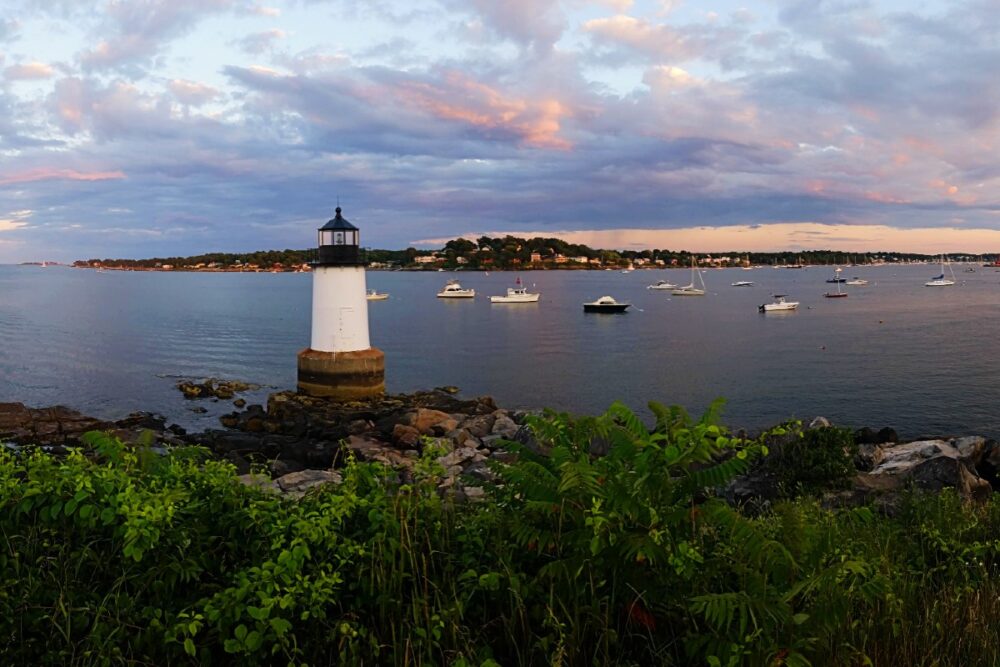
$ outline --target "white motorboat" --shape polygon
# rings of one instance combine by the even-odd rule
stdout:
[[[736,287],[748,287],[754,285],[753,281],[737,281],[732,283],[731,282],[731,286]]]
[[[799,306],[799,302],[790,302],[786,300],[786,295],[775,294],[774,297],[775,301],[767,304],[763,304],[759,306],[759,311],[762,312],[785,311],[794,310]]]
[[[868,285],[870,281],[856,277],[855,277],[850,280],[846,281],[845,285],[851,285],[855,286]]]
[[[475,298],[475,289],[463,289],[458,282],[459,281],[451,280],[446,285],[441,292],[437,293],[437,298]]]
[[[691,283],[685,286],[680,287],[672,291],[672,294],[678,296],[701,296],[705,295],[705,283],[701,271],[697,269],[694,257],[692,257],[692,265],[691,269],[692,273],[691,279]],[[695,278],[696,274],[701,287],[696,289],[695,285]]]
[[[384,300],[388,299],[389,295],[388,293],[380,293],[373,289],[369,289],[366,293],[366,300],[373,301]]]
[[[954,273],[951,268],[950,262],[948,265],[948,269],[951,275],[951,279],[945,278],[945,265],[944,254],[941,257],[941,274],[935,277],[931,280],[925,283],[925,286],[939,287],[940,286],[951,286],[956,284]]]
[[[670,290],[675,289],[678,287],[677,285],[664,280],[660,280],[653,284],[647,286],[647,289],[656,290]]]
[[[516,286],[512,288],[507,288],[505,296],[490,296],[490,303],[531,303],[538,302],[540,298],[540,293],[528,293],[527,288],[522,285],[519,277],[516,281]]]
[[[623,313],[632,304],[626,303],[620,303],[610,296],[603,296],[595,301],[583,303],[584,313]]]

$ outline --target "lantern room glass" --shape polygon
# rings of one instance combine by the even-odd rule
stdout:
[[[319,246],[359,246],[358,234],[358,230],[319,230]]]

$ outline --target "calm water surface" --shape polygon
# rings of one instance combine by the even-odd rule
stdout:
[[[522,280],[543,293],[539,304],[490,305],[486,295],[504,293],[514,274],[369,272],[369,286],[392,294],[388,301],[369,303],[373,344],[386,352],[388,390],[396,392],[452,384],[467,394],[491,394],[506,407],[548,406],[575,412],[597,412],[619,398],[638,410],[649,400],[681,404],[698,413],[715,397],[727,397],[726,421],[736,427],[760,428],[789,417],[824,415],[845,425],[891,425],[905,435],[972,433],[1000,436],[1000,273],[982,267],[969,274],[956,267],[959,284],[949,288],[922,287],[938,270],[935,265],[846,268],[845,275],[869,278],[869,287],[847,287],[849,299],[824,300],[830,270],[712,270],[705,273],[709,294],[699,299],[644,289],[657,279],[688,283],[687,271],[546,271],[522,273]],[[64,404],[98,416],[114,418],[134,410],[153,410],[189,427],[209,427],[231,405],[198,402],[211,410],[197,416],[174,387],[178,377],[234,377],[275,388],[294,388],[297,352],[309,344],[310,274],[227,274],[99,272],[61,268],[0,266],[0,401],[20,401],[32,405]],[[581,303],[608,294],[634,304],[625,315],[584,315]],[[474,301],[436,300],[435,292],[452,276],[480,294]],[[758,314],[757,307],[777,291],[803,303],[798,312]],[[752,288],[729,287],[735,280],[754,280]]]

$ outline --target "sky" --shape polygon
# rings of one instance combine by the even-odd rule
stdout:
[[[338,202],[371,248],[429,247],[460,235],[553,235],[601,247],[686,249],[695,251],[807,249],[997,252],[1000,244],[1000,0],[260,0],[3,0],[0,15],[0,262],[187,255],[203,252],[309,247]]]

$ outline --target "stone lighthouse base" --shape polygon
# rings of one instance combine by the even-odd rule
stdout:
[[[346,401],[370,398],[384,394],[384,353],[376,348],[346,352],[322,352],[308,348],[298,353],[298,392],[313,396],[327,397],[340,401]]]

